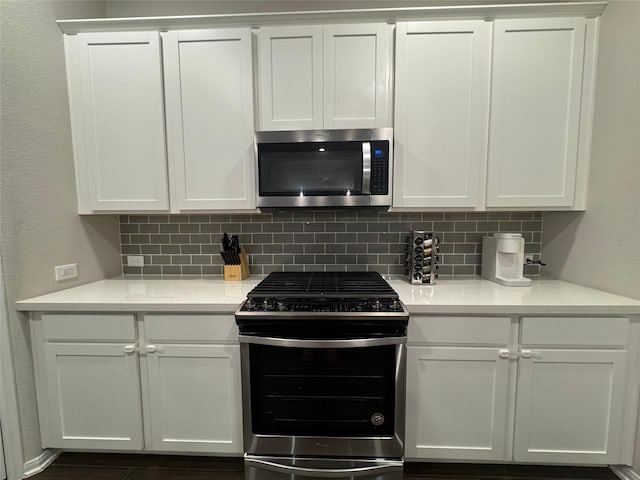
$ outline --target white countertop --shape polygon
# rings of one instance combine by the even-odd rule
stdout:
[[[506,287],[480,278],[442,279],[434,286],[413,286],[404,278],[392,277],[387,279],[412,314],[563,314],[590,315],[640,314],[640,301],[557,280],[547,279],[534,280],[530,287]],[[221,277],[200,278],[172,277],[121,277],[103,280],[16,302],[16,308],[21,311],[154,312],[234,312],[249,292],[263,277],[253,276],[241,282],[224,281]]]
[[[507,287],[478,277],[472,278],[440,280],[435,286],[413,286],[405,279],[392,279],[388,281],[412,314],[426,313],[496,314],[640,314],[640,301],[562,281],[550,279],[535,279],[529,287]]]
[[[120,277],[103,280],[21,301],[16,302],[17,309],[24,311],[130,311],[139,312],[160,311],[173,312],[177,311],[188,312],[234,312],[246,297],[247,293],[264,277],[254,276],[241,281],[224,281],[222,277],[198,278],[172,277]]]

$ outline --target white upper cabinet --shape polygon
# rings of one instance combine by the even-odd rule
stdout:
[[[158,32],[116,32],[112,33],[83,33],[65,37],[69,91],[73,135],[79,210],[81,214],[96,211],[163,210],[169,209],[164,128],[160,41]]]
[[[486,159],[487,124],[489,93],[491,23],[480,20],[463,21],[441,21],[398,23],[396,36],[395,161],[393,207],[481,207]]]
[[[576,183],[585,43],[585,18],[548,18],[544,19],[495,19],[491,96],[491,106],[486,206],[491,207],[573,207]]]
[[[452,9],[444,21],[421,11],[403,12],[403,21],[393,24],[399,14],[392,9],[367,14],[373,23],[358,23],[357,12],[344,12],[344,17],[288,13],[264,27],[262,16],[227,18],[239,27],[225,28],[218,18],[211,18],[212,29],[202,30],[191,19],[167,20],[169,31],[159,34],[158,25],[144,22],[137,26],[157,31],[126,31],[129,20],[64,24],[66,57],[79,213],[176,211],[255,210],[254,131],[344,129],[394,127],[393,207],[399,210],[498,210],[502,209],[577,210],[586,208],[594,98],[600,5],[578,2],[575,6],[533,5],[476,6]],[[92,32],[101,27],[123,31]],[[258,27],[252,35],[250,24]]]
[[[322,58],[322,26],[306,26],[304,27],[277,27],[261,28],[259,32],[260,104],[260,130],[322,129],[323,125]]]
[[[324,129],[349,128],[378,128],[391,126],[390,114],[391,54],[390,37],[392,33],[386,24],[365,24],[361,25],[324,26]]]
[[[166,32],[162,33],[167,124],[167,135],[172,205],[177,210],[228,209],[255,209],[255,195],[253,157],[253,103],[251,41],[250,28]]]
[[[259,32],[259,54],[260,130],[324,129],[339,128],[373,128],[390,126],[390,111],[391,27],[385,24],[362,24],[355,25],[276,27],[261,28]]]

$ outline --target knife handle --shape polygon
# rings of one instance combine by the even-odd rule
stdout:
[[[232,249],[235,253],[239,254],[240,252],[239,236],[237,235],[233,235],[231,239],[231,243]]]

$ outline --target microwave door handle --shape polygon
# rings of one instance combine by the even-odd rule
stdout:
[[[362,145],[363,174],[362,179],[362,193],[366,195],[370,194],[371,167],[371,146],[370,142],[363,142]]]

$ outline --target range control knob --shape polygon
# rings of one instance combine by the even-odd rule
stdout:
[[[262,303],[262,307],[264,311],[268,311],[270,309],[270,305],[269,300],[265,298],[263,302]]]
[[[279,311],[284,311],[286,310],[286,306],[284,302],[282,301],[278,301],[277,303],[277,307]]]
[[[376,426],[379,426],[383,424],[385,420],[384,415],[381,413],[375,413],[371,415],[371,423]]]

